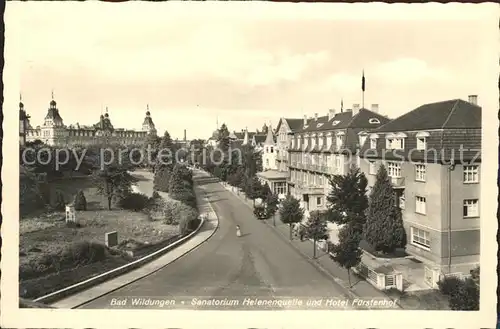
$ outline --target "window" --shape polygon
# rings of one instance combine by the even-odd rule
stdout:
[[[376,165],[375,161],[369,161],[369,174],[374,175],[376,175]]]
[[[380,124],[380,120],[376,118],[370,118],[369,121],[370,124]]]
[[[304,137],[303,144],[303,149],[306,149],[308,145],[308,138]]]
[[[323,147],[323,141],[324,143],[323,136],[321,135],[319,135],[318,141],[318,145],[320,149]]]
[[[269,159],[266,159],[266,166],[269,166]]]
[[[311,148],[314,148],[316,145],[316,137],[314,136],[312,137],[311,138]]]
[[[367,136],[365,135],[360,135],[359,138],[360,145],[359,145],[361,148],[364,144],[366,140]]]
[[[430,248],[430,234],[429,232],[415,227],[411,227],[411,243],[419,247],[423,247],[425,249],[429,250]]]
[[[467,200],[464,200],[463,213],[463,217],[467,218],[474,217],[479,217],[479,213],[478,200],[476,199],[471,199]]]
[[[316,202],[317,200],[317,206],[321,206],[322,204],[322,197],[317,197],[317,198]]]
[[[387,136],[389,137],[386,138],[386,149],[404,149],[404,138],[400,137]]]
[[[479,173],[478,166],[476,165],[473,165],[469,166],[464,166],[464,183],[478,183],[479,181]]]
[[[400,209],[405,209],[405,199],[404,190],[399,198],[399,205]]]
[[[426,148],[426,138],[424,137],[418,137],[417,140],[417,150],[425,150]]]
[[[388,175],[391,177],[397,178],[401,177],[401,167],[400,163],[392,162],[388,162],[388,166],[387,164],[388,170]]]
[[[271,154],[272,153],[274,152],[274,148],[272,146],[270,149]]]
[[[425,182],[426,180],[426,166],[421,164],[417,164],[416,166],[415,164],[415,180],[418,181]]]
[[[333,139],[333,137],[332,136],[328,136],[327,139],[327,148],[330,149],[332,145]]]
[[[416,196],[416,205],[415,212],[421,214],[426,214],[426,197]]]
[[[274,192],[279,195],[280,194],[286,194],[286,183],[282,182],[278,182],[274,183]]]
[[[341,135],[337,135],[336,138],[336,149],[339,150],[343,147],[343,143],[344,139],[342,138],[345,136]]]
[[[372,149],[376,149],[377,145],[377,139],[375,138],[371,138],[370,141],[370,148]]]

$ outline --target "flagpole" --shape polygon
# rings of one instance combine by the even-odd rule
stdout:
[[[363,69],[362,78],[362,108],[364,108],[364,101],[365,85],[365,80],[364,71]]]

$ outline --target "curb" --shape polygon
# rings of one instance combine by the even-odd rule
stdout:
[[[81,291],[88,289],[96,285],[117,277],[130,271],[138,268],[170,251],[180,245],[189,240],[198,233],[205,223],[205,218],[201,216],[201,220],[199,226],[194,231],[163,248],[132,262],[96,276],[59,290],[41,297],[34,299],[32,302],[50,304]],[[216,214],[217,221],[217,225],[212,233],[207,239],[191,249],[190,251],[203,243],[211,237],[218,228],[219,222]],[[215,213],[208,199],[204,196],[210,208],[211,212]],[[129,284],[151,274],[149,273],[124,285]],[[108,294],[107,292],[102,295]]]

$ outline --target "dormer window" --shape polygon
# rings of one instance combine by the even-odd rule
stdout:
[[[367,136],[366,132],[361,132],[358,134],[359,140],[359,147],[361,148],[364,144],[367,138]]]
[[[327,136],[327,148],[330,149],[333,143],[333,137],[331,133],[330,132]]]
[[[308,125],[306,123],[303,127],[303,129],[307,129],[308,127]]]
[[[370,149],[376,149],[377,147],[377,139],[380,137],[376,134],[371,134],[370,137]]]
[[[334,121],[333,120],[331,124],[333,125],[331,126],[335,126],[341,122],[339,120],[335,120]]]
[[[324,123],[319,123],[315,126],[318,128],[320,128],[323,124]]]
[[[420,132],[416,134],[417,144],[417,150],[425,150],[427,147],[427,138],[429,137],[429,133],[427,132]]]
[[[323,138],[323,134],[319,134],[318,143],[318,147],[321,149],[323,146],[323,142],[324,142]]]
[[[393,150],[400,149],[404,149],[404,141],[406,137],[406,134],[402,133],[398,133],[396,134],[388,134],[386,137],[386,149]]]
[[[380,124],[380,120],[376,118],[370,118],[369,121],[370,124]]]
[[[339,150],[343,147],[344,141],[344,133],[342,132],[340,132],[336,134],[336,149]]]

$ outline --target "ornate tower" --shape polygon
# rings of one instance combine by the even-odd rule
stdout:
[[[41,129],[42,135],[42,141],[49,145],[57,145],[65,142],[66,130],[61,116],[57,107],[57,103],[54,99],[53,91],[52,93],[52,99],[49,106],[46,116],[45,115],[44,123]]]
[[[151,117],[151,114],[149,110],[149,105],[147,105],[146,114],[146,116],[143,122],[142,127],[142,131],[146,131],[147,133],[152,135],[156,135],[157,133],[154,123]]]

